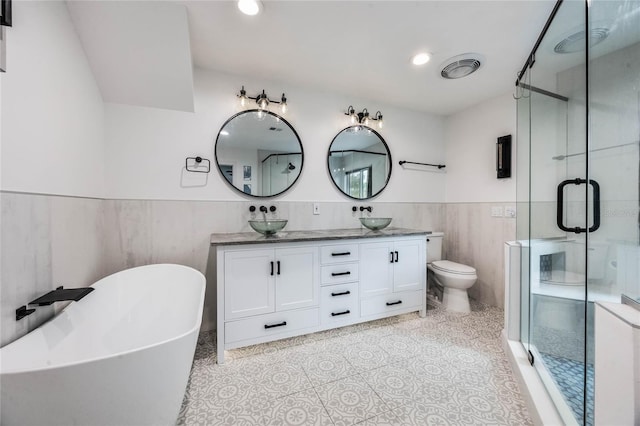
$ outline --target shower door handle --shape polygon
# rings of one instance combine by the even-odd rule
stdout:
[[[589,228],[575,227],[571,228],[564,225],[563,221],[564,215],[564,187],[570,184],[578,185],[587,183],[586,179],[577,178],[563,181],[558,185],[557,192],[557,224],[560,229],[566,232],[572,232],[577,234],[589,231],[590,232],[595,232],[600,226],[600,185],[594,180],[590,179],[588,182],[593,188],[593,225]]]

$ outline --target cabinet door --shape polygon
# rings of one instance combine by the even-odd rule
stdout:
[[[275,273],[274,250],[250,250],[225,253],[224,275],[225,283],[225,316],[226,320],[261,314],[274,312],[275,300]]]
[[[276,271],[276,310],[278,311],[294,309],[318,305],[319,295],[319,259],[317,247],[298,247],[287,249],[275,249]]]
[[[424,243],[420,240],[412,240],[402,241],[403,240],[394,242],[394,251],[396,258],[394,265],[394,279],[393,292],[414,290],[418,290],[423,288],[424,279],[426,271],[426,264],[423,260],[423,250]]]
[[[391,254],[393,250],[393,243],[389,242],[379,242],[377,243],[366,243],[360,245],[360,293],[361,297],[373,296],[387,293],[392,291],[393,269]]]

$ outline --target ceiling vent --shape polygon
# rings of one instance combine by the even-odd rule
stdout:
[[[555,45],[554,52],[560,54],[576,53],[585,49],[585,30],[581,30],[570,35]],[[590,46],[593,47],[606,39],[609,35],[609,29],[605,27],[598,27],[590,29]]]
[[[464,54],[453,57],[447,60],[442,68],[440,75],[446,79],[459,79],[467,76],[478,70],[482,65],[483,61],[483,57],[477,54],[470,53]]]

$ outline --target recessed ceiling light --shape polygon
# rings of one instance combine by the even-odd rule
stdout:
[[[237,5],[241,12],[247,15],[253,16],[258,14],[262,9],[260,0],[238,0]]]
[[[424,53],[419,53],[415,55],[412,59],[412,63],[415,65],[423,65],[427,63],[430,59],[430,55],[427,53],[422,52]]]

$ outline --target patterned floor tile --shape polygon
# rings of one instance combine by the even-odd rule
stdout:
[[[405,360],[404,367],[412,374],[420,379],[434,383],[448,384],[452,382],[455,376],[455,369],[442,358],[435,358],[425,355],[422,355]]]
[[[390,334],[380,339],[379,342],[380,347],[384,349],[392,358],[408,358],[416,356],[421,353],[421,346],[412,337],[400,334]]]
[[[304,390],[313,387],[301,366],[296,364],[276,363],[270,365],[262,371],[254,376],[250,379],[254,387],[252,391],[252,395],[262,397],[271,400]]]
[[[348,425],[358,423],[365,425],[493,424],[502,425],[530,425],[531,421],[509,363],[502,349],[500,334],[503,327],[503,311],[471,301],[472,312],[465,314],[450,313],[430,301],[426,318],[420,318],[416,313],[344,327],[338,329],[225,352],[228,361],[222,365],[216,364],[216,332],[203,332],[199,337],[191,373],[178,419],[178,425],[222,425],[305,424]],[[549,340],[559,340],[559,336],[550,336]]]
[[[363,378],[389,408],[394,409],[406,404],[410,404],[414,401],[419,400],[423,397],[423,390],[421,380],[405,368],[393,365],[388,365],[362,374]]]
[[[398,418],[402,425],[415,426],[438,425],[452,425],[473,424],[470,422],[465,422],[466,419],[461,417],[458,413],[449,411],[440,404],[417,403],[406,405],[392,411]]]
[[[373,369],[386,365],[390,362],[390,355],[378,345],[361,342],[349,346],[345,348],[343,354],[349,363],[361,372],[367,371]]]
[[[315,426],[332,426],[333,422],[313,388],[308,390],[293,394],[277,399],[270,404],[269,408],[264,411],[264,424],[269,426],[273,425],[282,426],[286,425]]]
[[[336,425],[349,425],[357,423],[390,410],[376,393],[372,390],[362,377],[358,376],[352,376],[318,387],[316,390],[331,418]]]
[[[368,419],[362,422],[358,423],[358,425],[367,426],[399,426],[403,424],[397,416],[393,412],[389,411]]]
[[[317,387],[342,378],[357,374],[357,370],[349,363],[345,357],[338,353],[326,352],[320,352],[309,358],[301,365],[313,385]]]

